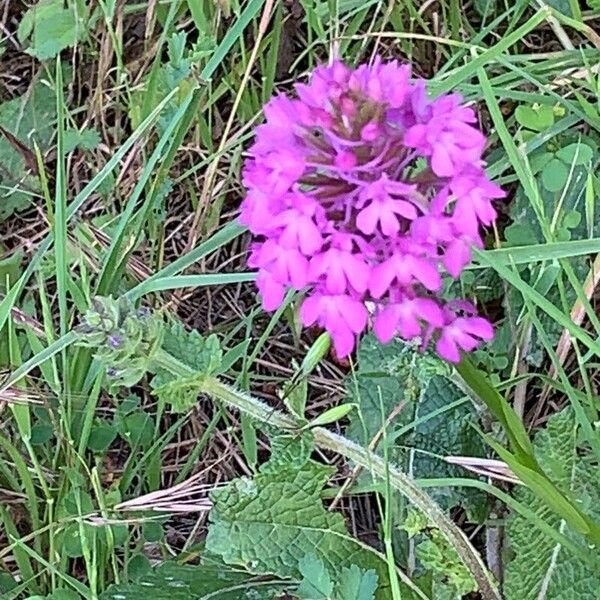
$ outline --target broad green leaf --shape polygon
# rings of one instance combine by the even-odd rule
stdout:
[[[246,572],[206,559],[202,565],[179,565],[174,562],[164,563],[154,571],[143,573],[136,582],[112,585],[100,596],[100,600],[140,600],[140,598],[150,598],[154,600],[273,600],[281,595],[290,582],[282,582],[273,577],[265,578],[256,578]]]
[[[313,554],[309,554],[299,560],[298,567],[302,578],[296,591],[296,595],[303,600],[328,600],[332,594],[334,585],[329,573],[323,562]]]
[[[564,227],[571,229],[578,227],[581,222],[582,217],[581,213],[575,210],[573,210],[566,213],[563,218],[562,222]]]
[[[566,16],[572,17],[576,17],[579,15],[574,14],[572,9],[573,7],[573,0],[546,0],[546,4],[554,8]],[[575,4],[580,1],[576,0]]]
[[[196,371],[208,374],[216,373],[221,364],[222,354],[217,336],[213,334],[205,338],[195,330],[187,331],[181,322],[177,321],[166,328],[162,347],[168,353]]]
[[[556,192],[562,190],[567,183],[569,172],[568,166],[562,161],[556,158],[554,158],[547,163],[542,170],[542,181],[544,188],[550,192]]]
[[[504,236],[506,241],[511,246],[521,246],[525,247],[530,244],[534,231],[530,225],[526,223],[521,223],[515,222],[508,226],[504,231]]]
[[[63,500],[64,514],[71,516],[80,516],[94,512],[94,505],[91,496],[86,492],[76,488],[74,489],[64,496]],[[72,481],[72,485],[78,485],[77,483]]]
[[[515,117],[518,123],[524,127],[538,132],[546,130],[553,125],[555,116],[551,106],[543,105],[536,108],[525,105],[521,105],[516,108],[515,113]]]
[[[354,564],[348,568],[343,569],[335,589],[335,600],[374,600],[378,579],[376,572],[372,570],[363,571]]]
[[[6,258],[1,260],[0,261],[0,293],[5,294],[7,290],[7,285],[10,289],[19,278],[22,272],[21,266],[23,259],[23,252],[19,249]]]
[[[304,416],[307,398],[308,398],[308,380],[304,377],[300,377],[299,380],[292,380],[288,386],[284,390],[283,400],[288,410],[300,419],[304,421]]]
[[[153,441],[154,435],[154,426],[150,415],[142,411],[137,411],[126,416],[118,422],[117,426],[120,434],[133,448],[148,446]]]
[[[29,91],[22,96],[0,104],[0,125],[13,135],[32,153],[28,156],[33,157],[35,143],[43,150],[47,149],[52,137],[56,118],[55,93],[46,85],[39,80]],[[0,223],[15,212],[27,208],[33,200],[32,191],[37,192],[40,184],[32,171],[33,167],[31,157],[27,162],[24,156],[5,136],[0,133],[0,179],[2,202],[0,206]]]
[[[589,145],[582,143],[572,143],[560,149],[555,153],[557,157],[568,165],[585,165],[590,163],[593,159],[594,151]]]
[[[83,24],[76,12],[75,3],[71,3],[69,8],[65,8],[62,0],[42,0],[24,14],[18,30],[18,36],[21,43],[29,41],[30,46],[26,51],[40,60],[53,58],[66,48],[74,46],[85,29]]]
[[[142,530],[142,534],[144,538],[147,542],[157,542],[162,539],[164,534],[162,525],[158,522],[154,521],[146,521],[143,525]]]
[[[530,156],[530,166],[533,174],[536,174],[542,170],[554,157],[554,153],[550,152],[537,152]]]
[[[63,149],[65,154],[72,152],[77,146],[85,150],[92,150],[97,147],[101,140],[100,135],[96,129],[89,129],[87,128],[80,131],[77,129],[69,129],[64,132]]]
[[[429,538],[419,543],[416,547],[416,555],[423,566],[434,573],[443,574],[443,582],[452,589],[455,598],[461,598],[477,590],[477,585],[468,569],[464,565],[456,551],[436,529],[429,533]]]
[[[301,469],[308,461],[311,454],[314,450],[314,439],[310,430],[303,431],[292,434],[284,434],[273,429],[272,431],[265,427],[261,426],[269,436],[271,443],[271,457],[269,461],[263,464],[260,468],[261,473],[273,472],[277,472],[284,468],[294,468]]]
[[[378,434],[389,415],[402,403],[406,405],[387,426],[388,459],[411,468],[413,477],[439,477],[468,476],[464,471],[443,461],[441,457],[449,455],[485,456],[485,445],[471,425],[477,420],[474,408],[463,392],[451,381],[452,369],[438,358],[430,354],[423,355],[415,348],[397,339],[386,345],[379,343],[374,336],[366,336],[361,342],[358,352],[358,370],[355,377],[347,380],[349,398],[358,405],[358,409],[351,413],[346,435],[367,447]],[[461,505],[479,513],[482,508],[483,496],[448,488],[431,490],[432,496],[445,508]],[[382,453],[382,441],[375,450]],[[417,449],[412,455],[409,448]],[[427,453],[417,452],[425,449]]]
[[[45,423],[38,423],[33,425],[31,429],[31,436],[30,440],[31,444],[35,445],[39,445],[47,443],[53,436],[53,429],[52,425]]]
[[[97,530],[89,524],[70,523],[66,528],[61,536],[59,536],[64,553],[71,558],[83,557],[83,549],[81,531],[83,530],[89,546],[93,544],[93,540]]]
[[[587,168],[577,165],[573,170],[572,176],[560,206],[557,197],[563,195],[541,190],[541,196],[547,221],[551,221],[556,211],[561,208],[557,224],[561,231],[568,230],[573,238],[585,238],[588,234],[585,219],[574,225],[573,213],[584,213],[597,214],[600,209],[600,195],[596,194],[585,204],[586,186],[588,179]],[[534,210],[523,189],[517,191],[510,213],[513,222],[525,225],[530,231],[530,243],[544,243],[544,236]],[[514,332],[524,315],[522,295],[515,287],[510,286],[504,300],[507,318],[502,327],[509,332]],[[552,344],[556,344],[565,327],[543,311],[539,310],[538,314]],[[544,355],[544,351],[535,327],[531,332],[531,338],[528,348],[527,361],[535,366],[540,366]],[[584,255],[571,258],[570,263],[579,281],[583,282],[589,270],[588,262]],[[531,264],[527,267],[519,267],[519,276],[531,286],[535,286],[540,273],[538,266]],[[554,306],[563,311],[558,285],[553,285],[543,296]],[[577,295],[570,285],[566,285],[566,300],[570,307],[575,302]],[[514,343],[514,335],[510,334],[510,340]],[[580,244],[582,240],[570,242]]]
[[[600,572],[585,564],[560,543],[545,536],[539,529],[531,527],[530,520],[514,512],[507,523],[507,535],[513,557],[506,567],[505,582],[505,600],[537,600],[541,598],[556,600],[596,600],[600,591]],[[535,437],[534,444],[538,460],[544,469],[564,492],[578,499],[581,509],[599,519],[600,491],[597,484],[600,477],[600,469],[588,457],[586,449],[578,449],[577,425],[570,409],[566,409],[550,418],[545,429],[540,431]],[[575,542],[585,546],[584,537],[570,530],[562,520],[538,497],[526,488],[518,487],[515,493],[516,498],[534,511],[539,519],[566,535]]]
[[[252,479],[240,478],[213,492],[211,496],[214,506],[210,514],[210,523],[206,546],[210,553],[219,555],[226,564],[243,566],[255,574],[272,573],[281,577],[302,578],[297,557],[312,554],[323,563],[334,581],[339,577],[343,569],[355,564],[362,569],[375,569],[381,583],[376,596],[378,600],[386,600],[390,597],[389,578],[386,561],[379,553],[349,535],[342,515],[325,510],[320,498],[321,490],[333,470],[313,461],[309,461],[300,468],[283,464],[278,468],[259,473]]]
[[[88,448],[93,452],[100,454],[106,451],[117,436],[117,429],[107,421],[99,418],[92,427],[88,443]]]
[[[138,580],[152,573],[152,566],[149,559],[144,554],[140,553],[138,554],[134,554],[127,563],[127,573],[129,578],[133,580]]]

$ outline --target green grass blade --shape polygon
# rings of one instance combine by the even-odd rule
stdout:
[[[493,257],[477,249],[474,249],[474,254],[481,263],[491,267],[498,272],[500,276],[514,287],[526,298],[545,312],[596,355],[600,357],[600,343],[592,338],[586,331],[572,322],[568,315],[565,314],[521,278],[518,274],[502,264]]]
[[[504,36],[501,41],[489,49],[484,51],[464,65],[458,68],[441,80],[432,81],[431,89],[436,95],[456,89],[462,82],[472,77],[480,68],[496,59],[517,42],[547,19],[550,14],[550,10],[540,10],[521,26],[508,35]]]
[[[234,239],[246,231],[245,227],[236,221],[232,221],[226,225],[207,240],[203,242],[188,253],[180,257],[132,289],[127,294],[128,297],[133,298],[139,297],[138,288],[144,286],[148,286],[150,282],[175,275]]]
[[[215,70],[222,62],[229,51],[235,43],[242,35],[244,31],[257,14],[265,0],[250,0],[246,7],[235,22],[227,31],[225,35],[213,54],[200,74],[201,78],[207,80],[211,78]]]
[[[600,253],[600,238],[590,239],[569,241],[565,242],[554,242],[524,246],[488,250],[480,252],[489,260],[493,260],[498,264],[507,266],[512,264],[516,265],[563,259]],[[489,266],[485,261],[481,262],[476,255],[472,264],[467,267],[468,270],[481,269]]]
[[[560,531],[555,529],[549,525],[527,506],[516,500],[507,493],[492,485],[480,480],[471,478],[428,478],[415,480],[418,485],[424,489],[444,487],[467,487],[481,490],[497,498],[506,505],[529,520],[532,526],[536,528],[571,552],[581,560],[592,567],[600,568],[600,561],[586,548],[578,545]]]
[[[172,139],[173,133],[184,115],[193,98],[193,92],[190,92],[184,100],[167,126],[157,145],[141,173],[133,191],[125,206],[115,229],[111,235],[111,243],[105,255],[100,272],[96,294],[105,296],[109,291],[110,283],[114,282],[117,263],[121,261],[121,255],[124,237],[126,233],[137,204],[152,174],[155,167],[162,157],[166,147]],[[144,204],[150,204],[153,198],[149,193]]]
[[[126,295],[131,299],[135,300],[148,293],[169,290],[185,288],[192,288],[219,285],[223,285],[254,281],[256,278],[256,273],[251,273],[244,272],[240,273],[221,273],[175,276],[171,276],[144,282],[139,285],[133,290]]]
[[[9,388],[25,376],[29,372],[65,349],[75,341],[76,335],[74,331],[70,331],[65,335],[61,337],[47,347],[40,353],[35,355],[25,362],[12,372],[4,382],[0,390]]]
[[[63,144],[64,130],[64,103],[61,59],[57,56],[56,65],[56,101],[57,123],[57,164],[54,213],[55,217],[54,223],[55,255],[55,275],[56,279],[59,311],[60,334],[64,335],[67,330],[68,317],[67,300],[67,285],[66,281],[68,268],[67,261],[67,189],[65,160]]]
[[[67,209],[67,222],[72,218],[90,196],[94,193],[137,142],[141,139],[165,107],[177,94],[179,90],[173,90],[165,98],[139,126],[114,154],[106,164],[75,197]],[[39,245],[22,275],[10,291],[0,302],[0,329],[4,326],[19,295],[27,282],[39,264],[42,257],[46,255],[53,242],[53,237],[50,233]]]

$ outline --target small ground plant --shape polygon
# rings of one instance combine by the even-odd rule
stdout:
[[[42,0],[6,3],[0,14],[0,241],[0,595],[1,600],[127,600],[151,595],[155,600],[462,600],[597,600],[600,596],[600,452],[598,386],[600,322],[597,314],[600,133],[598,3],[584,0],[440,0],[436,2],[213,0]]]

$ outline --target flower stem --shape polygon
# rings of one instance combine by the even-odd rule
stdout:
[[[329,450],[341,455],[368,470],[379,478],[389,477],[391,485],[427,516],[433,526],[439,530],[456,550],[478,584],[483,600],[500,600],[501,597],[491,576],[479,555],[463,533],[428,495],[416,485],[414,481],[400,470],[392,465],[387,465],[381,457],[350,440],[321,427],[316,427],[312,429],[316,445],[323,449]],[[297,430],[301,425],[295,418],[269,406],[260,400],[244,392],[237,390],[214,377],[207,376],[202,383],[201,391],[237,410],[259,421],[284,430]],[[170,371],[173,375],[186,377],[193,374],[194,370],[161,349],[154,359],[157,365]]]

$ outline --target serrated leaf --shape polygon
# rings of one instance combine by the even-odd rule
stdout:
[[[195,373],[185,378],[175,376],[167,370],[159,369],[153,378],[151,384],[154,391],[163,401],[171,405],[174,412],[185,412],[195,405],[202,380],[207,375],[218,373],[221,369],[223,356],[218,337],[214,334],[204,338],[195,330],[187,331],[180,322],[175,322],[166,328],[162,347],[169,354],[195,371]]]
[[[63,147],[65,153],[67,154],[73,151],[77,146],[85,150],[93,150],[98,146],[101,140],[100,135],[96,129],[90,129],[86,128],[81,131],[74,129],[69,129],[64,132]]]
[[[160,372],[152,379],[152,385],[154,393],[165,403],[170,406],[172,411],[176,413],[185,413],[196,405],[198,396],[204,379],[204,375],[193,375],[189,377],[185,377],[171,378],[169,373],[167,376],[168,380],[164,383],[162,372]]]
[[[438,575],[438,580],[442,581],[449,587],[456,598],[461,598],[466,595],[477,590],[477,584],[469,570],[464,564],[456,551],[437,529],[428,533],[428,539],[421,542],[416,546],[416,555],[423,566]]]
[[[411,507],[407,510],[407,515],[400,527],[407,532],[409,538],[414,536],[424,530],[429,526],[429,521],[425,515]]]
[[[296,595],[303,600],[328,600],[333,590],[333,582],[328,571],[323,562],[313,554],[309,554],[298,561],[298,568],[302,577],[299,585],[296,591]]]
[[[165,334],[162,347],[167,352],[194,370],[206,374],[212,374],[219,370],[222,358],[222,352],[218,338],[214,333],[205,338],[195,330],[187,331],[181,322],[176,322],[165,328]]]
[[[272,573],[282,577],[301,578],[297,557],[312,554],[322,561],[334,580],[340,576],[343,569],[355,564],[364,569],[375,569],[381,583],[376,596],[378,600],[389,599],[389,578],[386,561],[380,554],[348,535],[342,515],[325,510],[320,499],[322,489],[332,470],[313,461],[309,461],[299,469],[283,465],[279,470],[258,473],[253,479],[243,478],[235,480],[223,488],[215,490],[211,495],[214,506],[210,514],[210,525],[206,545],[207,550],[220,556],[226,564],[241,566],[253,573]]]
[[[378,577],[375,571],[371,570],[363,571],[357,565],[352,565],[351,567],[343,569],[338,583],[335,589],[335,600],[373,600],[377,589]]]
[[[234,569],[222,564],[215,564],[207,559],[208,564],[194,565],[179,565],[173,562],[164,563],[154,571],[142,573],[138,581],[110,586],[100,597],[101,600],[138,600],[143,597],[158,600],[275,600],[290,583],[274,579],[256,578],[246,572]]]
[[[294,415],[300,419],[305,419],[304,415],[305,411],[306,403],[308,396],[308,382],[305,377],[301,377],[299,380],[291,381],[289,386],[284,389],[283,400],[288,410]]]
[[[484,443],[470,424],[477,419],[474,408],[462,392],[450,379],[451,369],[436,356],[421,353],[401,340],[395,340],[385,346],[370,335],[363,338],[358,351],[358,369],[355,379],[349,379],[347,386],[349,396],[360,408],[350,416],[350,423],[346,431],[347,436],[367,446],[381,429],[389,414],[401,403],[405,403],[403,410],[387,425],[388,457],[396,463],[410,465],[413,477],[468,477],[464,470],[448,464],[434,455],[486,456]],[[485,507],[484,498],[481,494],[454,488],[431,489],[431,495],[446,509],[460,504],[478,513]],[[428,453],[416,452],[411,456],[408,448],[424,448]],[[419,419],[415,428],[410,424]],[[381,443],[377,451],[382,452]]]
[[[547,537],[525,517],[515,513],[508,519],[506,531],[513,557],[506,567],[504,591],[506,600],[537,600],[541,598],[556,600],[596,600],[600,591],[600,572],[591,567],[554,540]],[[597,519],[600,515],[600,491],[597,485],[600,475],[600,468],[586,457],[586,450],[578,450],[576,422],[570,409],[566,409],[550,418],[545,429],[537,433],[534,442],[536,454],[542,467],[562,490],[578,500],[582,509]],[[533,511],[539,519],[581,545],[586,546],[583,537],[569,530],[561,520],[541,499],[526,488],[520,486],[515,492],[516,499]]]
[[[262,473],[274,472],[276,473],[283,468],[302,468],[308,461],[314,448],[314,441],[312,433],[308,430],[292,434],[283,434],[277,431],[271,432],[269,436],[271,441],[271,459],[259,468]]]

